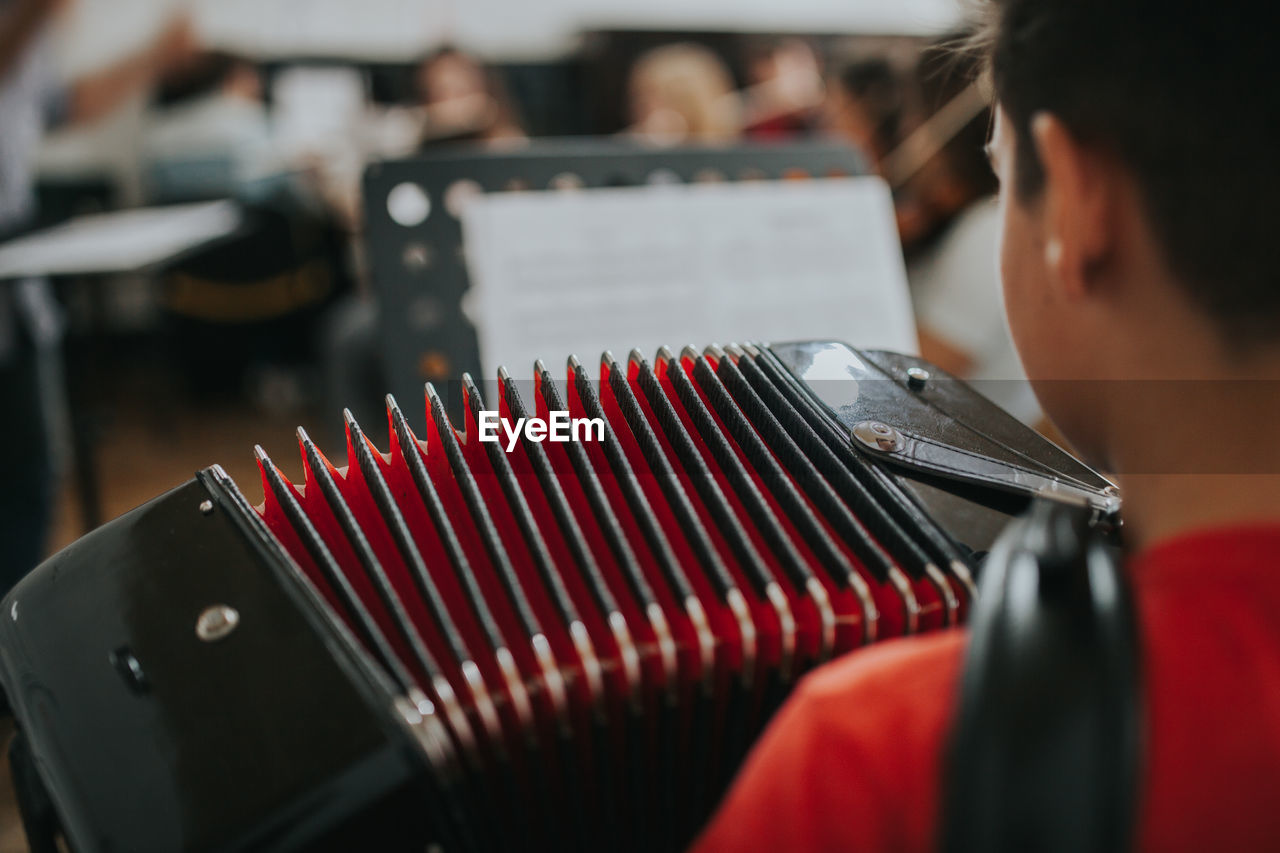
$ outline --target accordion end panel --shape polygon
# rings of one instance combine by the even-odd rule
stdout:
[[[315,848],[353,839],[385,839],[382,849],[399,849],[428,830],[420,816],[422,760],[411,730],[398,724],[385,679],[313,599],[315,594],[294,579],[283,552],[253,524],[251,512],[220,469],[214,469],[87,535],[32,572],[4,601],[0,632],[0,681],[19,725],[18,746],[10,753],[14,763],[28,762],[72,850],[154,851]],[[381,827],[369,821],[390,808],[401,817]]]
[[[6,599],[0,629],[3,679],[21,726],[23,743],[76,849],[280,850],[437,844],[444,850],[595,848],[604,837],[625,849],[681,849],[707,818],[761,728],[801,676],[818,664],[877,640],[959,625],[967,618],[983,553],[999,530],[1035,496],[1083,505],[1105,520],[1119,506],[1107,482],[953,379],[911,357],[809,341],[602,357],[596,371],[571,357],[559,377],[539,361],[528,384],[499,369],[495,383],[462,378],[459,416],[429,384],[423,401],[387,401],[386,431],[368,432],[347,412],[345,458],[329,459],[301,429],[302,482],[291,483],[258,447],[264,501],[254,508],[219,468],[95,532],[45,564]],[[560,418],[584,431],[560,442],[521,425]]]

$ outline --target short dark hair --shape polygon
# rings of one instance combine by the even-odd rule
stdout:
[[[1045,178],[1030,136],[1031,118],[1039,111],[1051,111],[1079,141],[1108,150],[1130,169],[1142,194],[1149,223],[1171,269],[1191,298],[1212,316],[1227,339],[1242,344],[1280,340],[1280,258],[1274,210],[1280,198],[1280,65],[1274,58],[1274,37],[1257,13],[1262,3],[1168,2],[1164,0],[985,0],[985,32],[979,42],[987,56],[994,93],[1014,131],[1017,150],[1014,191],[1024,200],[1038,193]]]

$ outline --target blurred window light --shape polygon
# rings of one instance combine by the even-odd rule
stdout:
[[[67,66],[97,66],[144,43],[148,32],[170,14],[185,10],[192,16],[201,40],[211,46],[262,58],[345,57],[392,61],[411,60],[447,42],[488,57],[507,60],[549,58],[572,52],[583,30],[620,28],[909,35],[935,35],[957,24],[963,10],[961,0],[741,0],[412,0],[85,0],[79,0],[64,52]]]

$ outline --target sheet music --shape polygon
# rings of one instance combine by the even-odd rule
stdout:
[[[535,357],[572,352],[593,363],[600,351],[637,346],[650,358],[660,345],[753,340],[837,339],[863,347],[915,352],[918,346],[889,190],[880,178],[862,178],[589,190],[577,192],[497,193],[475,199],[464,211],[465,244],[472,285],[466,307],[479,331],[482,363],[487,376],[504,363],[517,378],[529,375]]]
[[[132,271],[163,262],[183,252],[232,233],[242,222],[241,209],[231,200],[137,209],[74,218],[68,222],[0,245],[0,280],[36,276],[119,273]]]

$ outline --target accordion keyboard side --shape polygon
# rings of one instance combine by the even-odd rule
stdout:
[[[893,352],[856,350],[840,342],[805,341],[770,344],[767,355],[791,380],[808,391],[811,401],[860,453],[884,468],[927,512],[930,519],[968,553],[985,554],[1008,524],[1026,511],[1031,500],[1037,497],[1089,507],[1106,531],[1120,504],[1114,484],[980,394],[974,387],[918,357]],[[897,438],[883,447],[857,439],[872,423]]]

